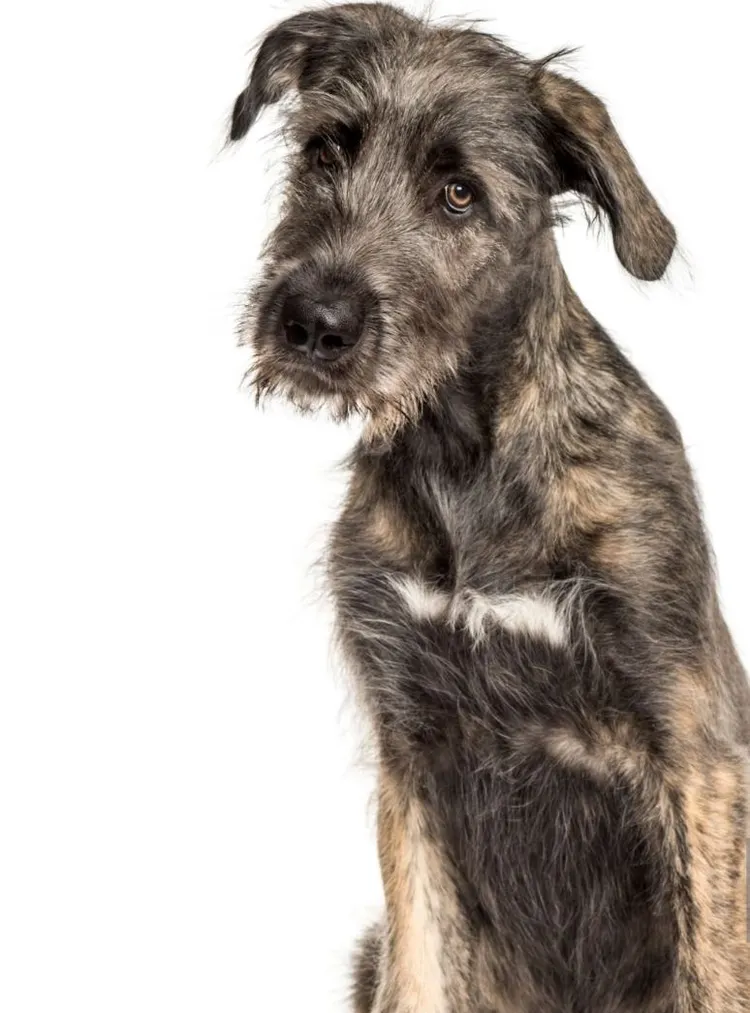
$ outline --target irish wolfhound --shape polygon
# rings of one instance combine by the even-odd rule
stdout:
[[[254,379],[259,395],[278,392],[304,408],[327,404],[336,415],[363,414],[363,436],[352,456],[350,491],[330,543],[329,572],[343,650],[376,739],[379,764],[379,850],[385,896],[384,920],[366,935],[355,960],[354,1008],[364,1013],[746,1013],[750,1006],[745,897],[750,691],[719,609],[710,552],[683,447],[673,418],[575,295],[561,266],[553,235],[555,195],[577,192],[610,224],[619,261],[638,279],[659,279],[672,256],[676,236],[627,153],[601,101],[543,61],[528,60],[473,26],[433,26],[382,3],[342,5],[291,17],[268,34],[233,111],[231,140],[244,136],[264,106],[296,91],[287,119],[293,151],[282,216],[267,245],[263,276],[250,301],[245,327],[254,347]]]

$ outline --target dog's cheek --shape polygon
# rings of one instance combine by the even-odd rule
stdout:
[[[428,271],[432,275],[434,287],[447,304],[454,305],[475,283],[478,276],[492,263],[502,257],[503,246],[491,235],[482,222],[470,223],[463,224],[459,223],[444,236],[441,242],[435,242]]]

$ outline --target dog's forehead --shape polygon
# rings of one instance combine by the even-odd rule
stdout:
[[[419,135],[426,144],[447,134],[481,138],[483,130],[495,137],[501,125],[517,122],[526,105],[528,93],[528,65],[519,55],[493,38],[468,29],[424,30],[417,34],[386,36],[373,33],[343,53],[332,39],[328,44],[330,59],[326,59],[326,49],[318,49],[315,73],[300,83],[300,103],[293,118],[301,135],[314,133],[322,126],[348,122],[375,129],[385,126],[392,135],[402,130],[405,136]]]

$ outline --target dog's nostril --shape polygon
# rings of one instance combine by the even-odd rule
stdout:
[[[301,294],[294,294],[287,297],[280,314],[279,340],[288,348],[294,349],[297,354],[302,353],[317,362],[332,362],[345,354],[358,342],[363,330],[364,314],[356,300],[338,295],[315,299]]]
[[[333,351],[340,350],[346,347],[347,343],[341,335],[326,333],[319,337],[319,344],[326,350]]]
[[[285,332],[288,343],[297,347],[302,347],[308,344],[309,338],[308,330],[302,325],[294,322],[289,322],[285,324]]]

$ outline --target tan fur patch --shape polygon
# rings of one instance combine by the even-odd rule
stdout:
[[[685,668],[676,667],[673,672],[671,692],[672,699],[669,714],[671,728],[678,749],[688,755],[699,745],[706,742],[707,729],[714,725],[715,707],[715,697],[710,691],[710,681],[700,672]]]
[[[461,954],[461,946],[456,931],[458,911],[455,895],[435,846],[427,837],[421,808],[415,799],[407,797],[392,777],[382,771],[379,792],[378,844],[386,901],[387,945],[373,1013],[446,1013],[455,1008],[456,990],[462,991],[461,978],[453,971],[448,978],[445,969],[454,967]],[[446,936],[451,938],[450,952],[446,946]]]
[[[642,539],[637,538],[632,530],[620,527],[604,530],[600,535],[592,554],[593,560],[604,572],[624,581],[628,578],[648,572],[646,567],[651,551],[650,545]]]
[[[396,565],[404,566],[412,559],[415,547],[413,538],[408,521],[386,502],[377,498],[373,503],[366,530],[366,535],[378,552],[382,554],[386,561]]]
[[[538,730],[537,734],[547,751],[563,764],[584,770],[599,782],[610,783],[613,775],[625,775],[629,780],[637,781],[652,773],[652,761],[644,745],[638,738],[633,728],[624,720],[611,727],[598,722],[591,722],[585,738],[576,730],[571,727],[562,726]]]
[[[746,1013],[750,1008],[750,948],[747,941],[746,827],[737,810],[737,801],[746,797],[747,786],[745,764],[739,758],[713,759],[698,756],[692,763],[686,764],[678,783],[683,797],[690,858],[689,875],[696,916],[695,951],[697,969],[708,996],[708,1009],[723,1013]]]
[[[513,401],[512,410],[505,410],[501,412],[498,421],[498,434],[503,439],[520,432],[528,426],[530,421],[535,420],[539,417],[541,409],[541,388],[536,378],[530,377],[517,393]]]
[[[621,476],[611,475],[596,467],[585,465],[575,465],[568,468],[557,478],[550,480],[545,521],[555,531],[573,526],[582,530],[592,530],[598,526],[621,521],[634,511],[637,502],[632,491],[627,486]]]

